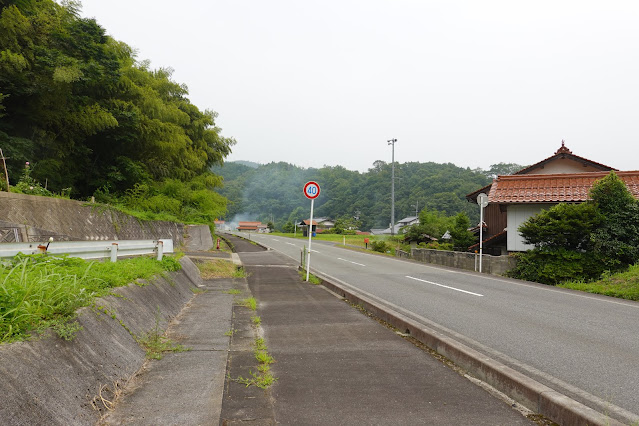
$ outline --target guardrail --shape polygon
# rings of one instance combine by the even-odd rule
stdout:
[[[91,259],[110,258],[111,262],[117,261],[117,257],[147,255],[156,255],[158,260],[162,260],[163,253],[173,253],[173,239],[146,240],[126,240],[104,241],[65,241],[55,242],[51,238],[47,244],[29,243],[12,243],[0,244],[0,258],[13,257],[20,253],[29,254],[47,253],[52,255],[59,254],[67,254],[72,257],[77,257],[85,259]]]

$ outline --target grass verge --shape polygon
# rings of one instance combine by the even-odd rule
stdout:
[[[211,260],[208,260],[196,263],[201,275],[202,279],[229,278],[244,278],[247,276],[244,268],[236,266],[233,262],[223,259],[215,259]]]
[[[605,275],[600,280],[592,282],[572,281],[558,284],[557,287],[565,288],[630,300],[639,301],[639,264],[631,266],[627,271],[621,273]]]
[[[120,260],[114,263],[89,261],[65,256],[29,255],[18,255],[7,264],[0,263],[0,344],[27,339],[50,328],[61,337],[70,340],[80,328],[74,321],[76,309],[91,305],[96,298],[110,294],[113,288],[124,286],[134,282],[139,285],[146,285],[139,280],[147,280],[155,276],[162,276],[181,267],[178,261],[167,256],[162,262],[146,257],[139,257]]]

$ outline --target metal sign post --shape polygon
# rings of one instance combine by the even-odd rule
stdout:
[[[483,249],[483,213],[484,209],[488,204],[488,196],[484,193],[480,193],[477,197],[477,201],[480,207],[480,240],[479,263],[479,272],[482,273]]]
[[[320,193],[320,186],[316,182],[310,181],[305,184],[304,189],[304,193],[307,198],[311,199],[311,205],[309,225],[308,236],[309,237],[308,250],[306,268],[307,273],[306,276],[306,280],[308,283],[310,276],[310,271],[311,249],[312,237],[313,221],[314,199],[318,197]]]

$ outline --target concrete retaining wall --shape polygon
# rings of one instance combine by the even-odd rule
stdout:
[[[411,249],[411,258],[418,261],[462,269],[474,271],[479,260],[477,255],[473,253],[436,250],[430,249]],[[516,266],[516,259],[511,256],[499,256],[483,255],[482,272],[495,275],[503,275],[509,270]]]
[[[14,226],[20,228],[23,242],[45,241],[51,236],[58,240],[100,240],[137,239],[157,239],[161,238],[172,239],[176,247],[182,246],[184,229],[183,225],[170,222],[156,221],[141,221],[129,215],[110,209],[106,206],[81,202],[73,200],[0,192],[0,220],[3,226]]]
[[[201,281],[197,267],[187,258],[181,258],[182,270],[171,274],[165,279],[159,278],[145,286],[131,285],[113,290],[121,297],[110,296],[97,300],[94,308],[81,308],[77,321],[83,327],[72,341],[66,341],[53,334],[35,341],[0,345],[0,425],[83,425],[96,423],[114,398],[114,391],[137,371],[145,360],[145,353],[133,338],[154,329],[158,317],[160,330],[164,330],[169,322],[194,295],[192,291]]]

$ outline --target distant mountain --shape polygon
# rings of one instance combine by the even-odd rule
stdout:
[[[357,216],[363,223],[362,229],[388,227],[391,215],[391,164],[378,160],[371,169],[364,173],[348,170],[340,166],[306,169],[284,162],[264,164],[252,167],[243,162],[228,162],[222,167],[216,167],[211,170],[224,178],[224,187],[219,189],[219,193],[229,199],[227,221],[241,215],[243,221],[249,219],[267,221],[272,218],[278,228],[288,221],[305,219],[310,213],[310,202],[302,193],[304,183],[312,179],[320,184],[321,194],[315,202],[315,217],[330,217],[334,219],[344,216]],[[396,165],[395,204],[395,221],[407,216],[413,216],[424,208],[440,211],[450,216],[462,211],[468,214],[473,224],[479,221],[478,206],[466,201],[465,195],[487,185],[491,180],[485,171],[458,167],[450,163],[444,164],[411,162]]]

